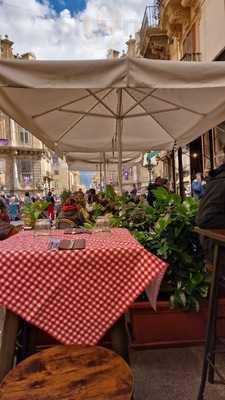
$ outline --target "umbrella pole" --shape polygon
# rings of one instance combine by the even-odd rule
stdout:
[[[182,149],[183,148],[179,147],[178,152],[178,161],[179,177],[180,194],[180,195],[184,200],[185,195],[184,180],[183,166],[182,155]]]
[[[118,122],[119,127],[118,132],[118,173],[119,191],[120,195],[122,195],[122,128],[122,122],[120,119]]]
[[[122,112],[122,89],[118,89],[118,110],[117,129],[118,149],[118,174],[119,192],[121,196],[122,194],[122,150],[122,116],[121,118]]]
[[[176,172],[175,157],[175,151],[174,147],[171,154],[172,166],[172,178],[173,190],[175,194],[176,192]]]
[[[99,172],[100,182],[100,186],[99,184],[100,188],[100,193],[102,190],[102,165],[101,160],[99,164],[100,168]]]
[[[107,181],[107,174],[106,163],[106,159],[105,152],[103,152],[103,162],[104,178],[104,189],[106,189]]]

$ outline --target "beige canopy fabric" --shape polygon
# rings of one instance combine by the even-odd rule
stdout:
[[[104,170],[104,164],[106,164],[108,171],[117,171],[119,156],[118,152],[112,153],[111,151],[106,153],[68,153],[66,157],[67,162],[70,170],[96,171],[100,170],[100,164],[102,164]],[[142,160],[143,156],[141,153],[135,152],[123,152],[122,161],[123,168],[129,168],[137,164]]]
[[[199,63],[160,61],[126,57],[116,60],[78,61],[24,61],[18,60],[8,61],[0,61],[0,109],[14,119],[22,126],[29,130],[51,148],[59,152],[105,152],[113,150],[139,151],[169,149],[176,143],[180,146],[188,143],[225,119],[225,64],[221,62]],[[121,143],[120,150],[117,143]]]

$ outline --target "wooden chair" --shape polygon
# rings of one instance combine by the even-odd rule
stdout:
[[[0,387],[0,400],[54,400],[58,399],[63,400],[131,400],[133,392],[133,378],[131,370],[123,359],[115,353],[101,347],[71,346],[64,346],[60,345],[31,356],[22,362],[7,375]]]
[[[62,218],[60,218],[56,220],[56,229],[62,229],[73,228],[75,226],[73,221],[72,221],[68,219]]]

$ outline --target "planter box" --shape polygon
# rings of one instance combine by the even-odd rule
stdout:
[[[140,302],[134,303],[130,310],[132,337],[132,347],[139,348],[150,348],[169,347],[195,345],[203,344],[205,339],[206,327],[208,312],[208,307],[207,303],[203,304],[199,312],[192,311],[188,312],[177,310],[170,310],[168,302],[163,301],[157,303],[157,313],[153,310],[148,302]],[[218,313],[220,318],[218,322],[218,335],[225,338],[225,299],[220,299],[219,302]]]

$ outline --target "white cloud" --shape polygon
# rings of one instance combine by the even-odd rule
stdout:
[[[112,48],[119,50],[126,49],[125,43],[130,35],[140,28],[147,0],[88,0],[86,9],[78,14],[71,15],[70,11],[65,8],[60,14],[56,14],[49,4],[47,0],[42,4],[35,0],[0,0],[0,31],[1,35],[8,34],[9,38],[14,41],[14,49],[16,53],[23,53],[29,51],[34,52],[39,59],[62,59],[91,58],[106,58],[107,49]]]

